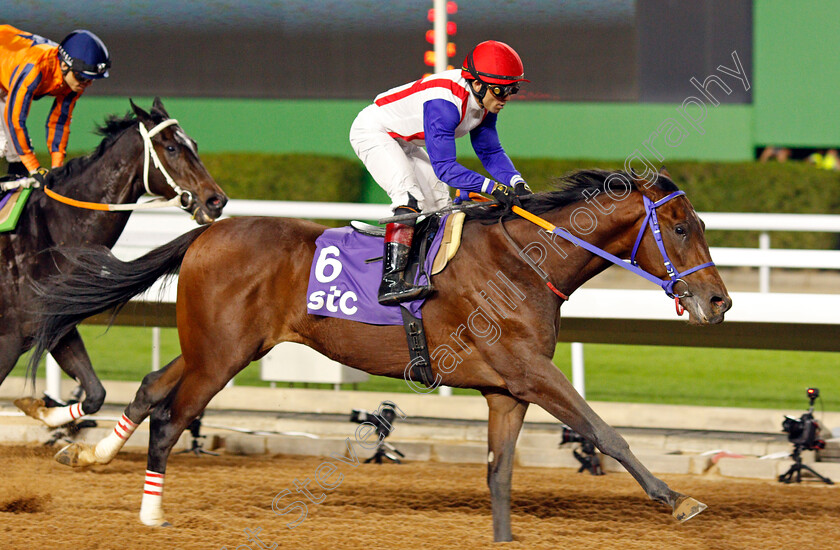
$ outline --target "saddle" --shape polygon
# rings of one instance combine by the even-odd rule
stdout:
[[[463,212],[457,212],[445,218],[442,240],[432,266],[431,274],[425,271],[426,260],[430,245],[436,236],[440,227],[441,215],[430,216],[417,224],[413,243],[409,255],[409,262],[405,272],[406,280],[417,281],[421,275],[426,275],[426,280],[431,281],[431,276],[440,273],[454,256],[459,247],[462,228],[465,216]],[[401,304],[400,308],[411,361],[410,377],[412,381],[420,382],[429,387],[434,387],[435,376],[431,368],[431,363],[422,318],[412,313],[408,308]],[[367,235],[384,237],[384,228],[353,221],[351,225],[355,230]],[[373,258],[369,262],[382,260],[380,258]]]
[[[462,232],[465,216],[464,212],[454,212],[445,218],[442,241],[440,247],[435,255],[430,275],[436,275],[444,269],[455,255],[460,246]],[[386,228],[355,220],[350,222],[350,226],[359,233],[373,237],[384,238]],[[422,260],[415,254],[416,250],[412,246],[409,268],[416,265],[418,261],[425,262],[425,254]],[[420,232],[425,230],[422,226],[423,222],[416,227],[415,244],[424,237]],[[432,231],[431,235],[427,235],[430,239],[434,238],[434,232],[439,226],[439,222]],[[370,263],[382,260],[382,257],[368,259]]]

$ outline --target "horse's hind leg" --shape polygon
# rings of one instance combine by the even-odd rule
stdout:
[[[145,525],[154,526],[170,525],[164,519],[162,505],[163,486],[167,460],[172,448],[184,430],[204,409],[209,402],[244,365],[237,369],[229,370],[221,369],[191,370],[185,365],[185,370],[180,382],[170,395],[154,409],[151,416],[150,435],[146,476],[140,514],[140,519]]]
[[[517,439],[521,429],[528,406],[527,402],[518,400],[506,394],[489,393],[485,395],[489,408],[488,439],[488,466],[487,481],[491,495],[494,542],[508,542],[513,540],[511,528],[510,506],[512,473]]]
[[[540,357],[532,364],[527,377],[513,382],[508,380],[510,390],[513,395],[540,406],[591,442],[604,453],[616,459],[637,481],[651,499],[667,505],[671,508],[676,519],[684,521],[703,511],[706,506],[692,498],[671,490],[664,482],[653,475],[631,451],[627,442],[618,432],[597,415],[575,389],[565,376],[557,369],[550,359]]]
[[[178,383],[182,374],[184,363],[180,355],[162,369],[145,376],[134,398],[126,408],[124,414],[110,434],[93,446],[83,443],[73,443],[61,449],[54,457],[58,462],[70,466],[77,467],[95,464],[107,464],[114,458],[141,422],[148,416],[152,409],[166,397]]]
[[[46,407],[42,399],[22,398],[14,401],[15,405],[29,416],[40,420],[49,427],[58,427],[87,415],[95,413],[100,409],[105,397],[105,391],[100,381],[93,370],[90,360],[77,329],[73,328],[58,343],[50,352],[63,370],[81,384],[85,393],[85,399],[80,403],[59,407]]]

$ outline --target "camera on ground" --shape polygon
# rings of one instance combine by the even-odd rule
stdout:
[[[374,413],[361,409],[352,409],[349,421],[361,424],[368,423],[374,426],[381,440],[389,435],[393,429],[393,425],[397,415],[396,410],[396,405],[387,401],[382,403],[379,410]]]
[[[814,401],[820,396],[818,388],[807,388],[807,395],[810,401],[809,410],[798,418],[786,415],[783,421],[782,426],[783,431],[788,434],[788,440],[795,445],[799,446],[804,450],[819,450],[825,448],[825,441],[818,436],[820,436],[821,428],[818,421],[813,418]]]

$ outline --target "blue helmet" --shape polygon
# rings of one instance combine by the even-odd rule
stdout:
[[[111,64],[109,53],[103,42],[95,35],[89,31],[80,29],[72,32],[59,44],[58,54],[59,58],[68,65],[73,72],[85,79],[94,79],[105,78],[109,76],[108,70]]]

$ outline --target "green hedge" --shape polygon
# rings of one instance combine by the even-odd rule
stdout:
[[[278,200],[362,202],[366,170],[360,162],[345,158],[306,154],[251,154],[241,153],[211,154],[201,154],[202,160],[208,170],[230,199]],[[347,221],[323,219],[316,222],[335,227],[344,225]],[[50,161],[47,155],[37,154],[42,165],[48,166]],[[6,174],[6,162],[0,162],[1,173]]]
[[[666,166],[676,184],[687,193],[696,210],[714,212],[797,213],[840,214],[840,173],[817,169],[803,162],[771,163],[744,162],[740,163],[718,163],[674,162]],[[514,159],[514,163],[535,191],[551,189],[558,177],[571,171],[586,168],[621,169],[622,164],[599,161],[575,161],[540,159]],[[773,248],[836,248],[838,244],[837,234],[790,232],[772,232],[771,241]],[[714,231],[708,233],[708,241],[714,246],[757,247],[759,233],[740,231]],[[462,162],[470,168],[482,171],[476,159],[466,159]]]
[[[363,165],[359,162],[344,158],[301,154],[249,154],[232,153],[228,154],[203,154],[202,159],[206,167],[230,198],[241,199],[357,202],[361,200],[363,189],[362,183],[365,172]]]
[[[763,212],[840,214],[840,174],[818,169],[802,162],[774,163],[717,163],[677,162],[666,166],[679,187],[685,190],[698,211],[721,212]],[[215,153],[201,155],[210,172],[231,198],[273,200],[302,200],[352,202],[385,197],[377,188],[371,193],[370,179],[361,163],[352,159],[304,154],[270,154]],[[622,167],[620,162],[555,160],[549,159],[514,159],[515,164],[535,191],[551,189],[558,177],[571,171],[584,168],[618,169]],[[821,233],[794,233],[774,232],[771,236],[773,248],[838,248],[837,235]],[[711,245],[757,247],[758,235],[754,232],[733,232],[715,231],[708,234]],[[484,172],[476,158],[461,159],[467,167]]]
[[[362,163],[350,159],[308,154],[283,154],[209,153],[200,155],[203,163],[229,197],[236,199],[322,201],[356,202],[362,200],[363,180],[366,173]],[[49,166],[49,156],[38,153],[38,157],[42,165]],[[0,163],[0,173],[6,174],[6,164],[3,159]],[[81,154],[68,154],[68,159]]]

